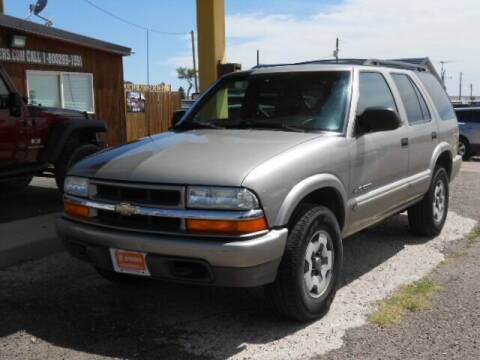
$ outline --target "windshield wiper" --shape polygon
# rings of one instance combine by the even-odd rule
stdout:
[[[284,123],[258,123],[250,121],[243,121],[238,124],[229,128],[249,129],[266,130],[286,131],[297,132],[306,132],[306,129],[292,126],[288,125]]]
[[[224,129],[226,128],[215,124],[212,122],[203,122],[191,121],[184,124],[180,124],[174,128],[177,129],[186,130],[201,129]]]

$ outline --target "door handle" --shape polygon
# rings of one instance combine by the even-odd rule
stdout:
[[[431,137],[432,135],[432,140],[438,139],[437,138],[437,132],[432,132]]]
[[[409,139],[407,138],[402,138],[401,141],[401,146],[404,147],[408,147]]]

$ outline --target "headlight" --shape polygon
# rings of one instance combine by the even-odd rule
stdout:
[[[214,209],[237,210],[247,210],[259,208],[259,202],[256,196],[249,190],[242,188],[207,187],[188,187],[187,194],[187,201],[188,207],[193,208]]]
[[[89,180],[87,178],[83,178],[69,176],[65,178],[64,187],[64,192],[68,194],[73,195],[84,197],[88,197],[89,184]]]

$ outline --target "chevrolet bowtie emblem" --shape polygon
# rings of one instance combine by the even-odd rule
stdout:
[[[128,203],[121,203],[115,206],[115,211],[119,213],[124,216],[130,216],[136,214],[139,208]]]

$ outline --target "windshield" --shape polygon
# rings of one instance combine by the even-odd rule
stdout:
[[[177,126],[183,128],[273,129],[287,131],[322,131],[343,132],[349,95],[351,73],[347,71],[324,71],[322,72],[295,72],[237,76],[225,78],[194,113]]]

